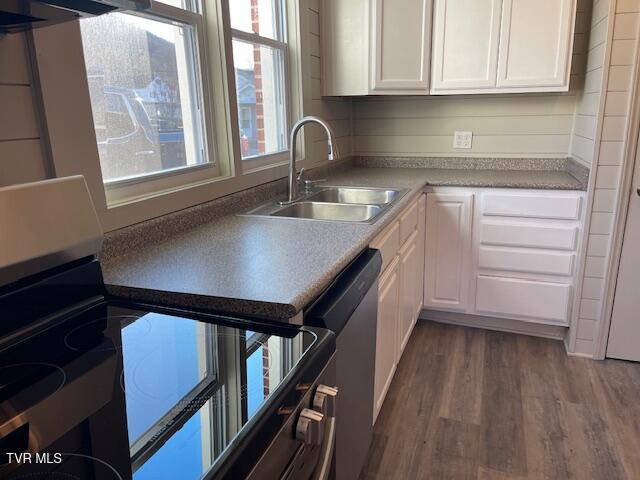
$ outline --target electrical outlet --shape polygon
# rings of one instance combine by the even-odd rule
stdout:
[[[454,134],[453,148],[464,149],[472,149],[472,141],[473,135],[471,131],[455,131]]]

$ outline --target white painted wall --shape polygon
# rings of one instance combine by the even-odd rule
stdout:
[[[580,306],[577,318],[574,325],[569,346],[575,353],[591,357],[595,351],[594,341],[603,319],[603,290],[611,253],[611,236],[613,232],[613,221],[616,209],[616,200],[618,195],[625,137],[627,128],[629,100],[635,49],[640,21],[640,0],[610,0],[614,3],[615,13],[614,18],[607,22],[613,26],[610,58],[605,66],[607,77],[603,86],[604,97],[604,110],[601,114],[602,119],[599,133],[600,137],[594,148],[594,160],[592,168],[596,176],[591,179],[590,200],[592,207],[588,215],[589,233],[587,247],[587,254],[584,266],[582,288],[579,292]],[[607,4],[609,0],[598,0]]]
[[[34,94],[32,86],[30,63],[24,34],[11,34],[0,38],[0,106],[0,176],[0,186],[22,183],[44,179],[48,176],[48,165],[41,145],[39,124],[34,103]]]

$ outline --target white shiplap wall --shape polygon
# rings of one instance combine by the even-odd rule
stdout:
[[[595,0],[591,6],[588,2],[579,2],[579,11],[575,28],[581,30],[580,35],[584,35],[585,49],[574,54],[574,65],[584,65],[583,69],[574,70],[580,77],[579,83],[583,86],[578,92],[577,97],[573,131],[570,152],[573,157],[588,168],[593,161],[599,110],[600,105],[603,70],[603,65],[607,43],[609,0]]]
[[[592,169],[595,173],[595,180],[592,180],[592,207],[588,217],[589,231],[580,302],[580,306],[570,349],[578,354],[591,356],[596,352],[594,341],[602,321],[604,280],[608,275],[607,268],[611,251],[611,238],[618,194],[626,131],[633,65],[640,21],[640,0],[612,0],[615,4],[615,14],[612,20],[613,30],[610,59],[606,67],[607,78],[603,87],[604,97],[604,110],[601,114],[602,124],[599,142],[594,148],[594,161]],[[609,0],[598,0],[599,3],[609,4]]]
[[[337,138],[339,153],[343,158],[352,154],[351,117],[351,99],[322,98],[321,79],[321,15],[321,0],[304,0],[301,5],[307,4],[308,18],[309,53],[310,57],[308,82],[309,97],[304,106],[305,115],[314,115],[319,116],[328,121],[331,125]],[[311,150],[307,155],[313,165],[326,162],[327,152],[326,136],[324,130],[314,125],[305,126],[306,134],[312,138]]]
[[[0,186],[3,186],[40,180],[48,177],[48,170],[40,139],[40,131],[31,82],[30,65],[25,34],[10,34],[0,38]]]
[[[354,148],[356,154],[371,155],[428,156],[486,156],[556,157],[567,155],[572,128],[575,100],[575,94],[512,94],[506,95],[445,96],[441,97],[380,99],[376,98],[359,99],[354,101]],[[473,149],[463,150],[452,148],[453,135],[456,130],[473,131]]]

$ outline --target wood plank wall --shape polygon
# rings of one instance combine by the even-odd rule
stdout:
[[[322,98],[321,79],[321,30],[320,26],[321,18],[321,0],[303,0],[301,5],[307,5],[308,23],[308,31],[310,50],[310,70],[308,79],[310,87],[310,106],[305,105],[305,115],[314,115],[319,116],[328,121],[331,125],[337,138],[339,153],[343,158],[352,154],[351,99],[327,98]],[[313,164],[326,163],[327,151],[326,134],[319,126],[310,125],[306,127],[307,135],[311,135],[312,141],[311,151],[307,155]]]
[[[19,33],[0,37],[0,186],[22,183],[48,178],[48,164],[41,145],[41,137],[32,84],[29,59],[25,34]]]
[[[627,127],[629,99],[634,66],[635,50],[640,28],[640,0],[611,0],[616,2],[611,56],[608,66],[608,82],[603,87],[605,98],[605,106],[600,143],[593,148],[599,148],[598,162],[592,168],[596,175],[593,196],[593,206],[589,216],[590,220],[586,262],[584,268],[583,281],[575,347],[577,353],[589,356],[595,354],[595,339],[601,323],[604,282],[608,275],[607,267],[611,251],[611,238],[618,194],[620,187],[620,177],[623,160],[624,141]],[[609,0],[597,0],[597,3],[603,3],[609,5]]]
[[[577,50],[574,56],[574,62],[581,67],[575,72],[581,76],[582,87],[577,96],[572,141],[570,151],[572,156],[581,163],[588,167],[592,165],[593,159],[601,96],[601,91],[607,36],[609,0],[594,0],[592,4],[585,1],[580,1],[576,24],[576,40],[580,37],[580,42],[576,41]]]

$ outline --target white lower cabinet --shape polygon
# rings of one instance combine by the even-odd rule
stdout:
[[[423,307],[424,301],[424,278],[426,238],[426,194],[422,194],[419,199],[418,204],[418,255],[419,255],[418,262],[418,282],[417,295],[415,301],[416,318],[418,317]]]
[[[416,229],[402,247],[399,254],[400,270],[400,296],[398,329],[398,345],[397,354],[398,360],[405,347],[417,319],[416,304],[416,300],[419,296],[418,285],[418,276],[423,273],[419,270],[419,255],[417,238],[419,233]]]
[[[550,323],[566,324],[570,302],[571,285],[567,283],[560,283],[512,278],[478,275],[477,279],[476,300],[476,311],[481,314],[504,316],[512,318],[526,317],[532,321],[542,321]]]
[[[581,227],[581,211],[585,196],[582,192],[447,188],[433,190],[427,194],[424,308],[559,326],[568,326],[577,269],[575,265],[579,246],[577,241]]]
[[[424,305],[428,308],[466,312],[469,307],[469,286],[471,278],[471,261],[472,221],[474,192],[459,192],[437,193],[427,193],[426,217]]]
[[[375,376],[374,385],[374,413],[373,422],[375,422],[394,374],[396,366],[396,354],[399,294],[399,287],[400,283],[398,272],[399,261],[396,257],[385,271],[379,282],[378,315],[376,337]]]
[[[423,194],[411,204],[370,244],[381,251],[383,259],[383,272],[380,277],[378,292],[378,312],[377,325],[373,422],[375,422],[394,374],[396,366],[408,342],[422,306],[422,289],[424,258],[424,226],[425,199]]]

